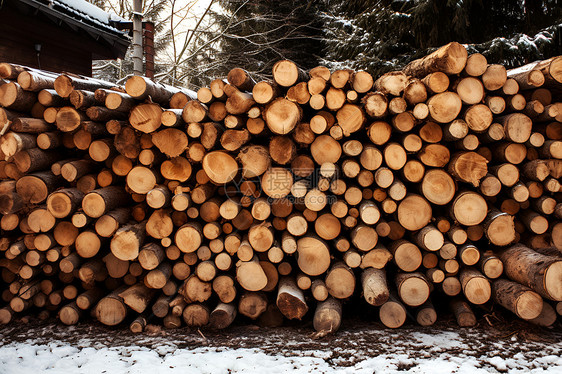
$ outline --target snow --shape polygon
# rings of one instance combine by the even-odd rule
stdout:
[[[271,329],[251,329],[240,327],[215,333],[208,331],[201,333],[185,329],[165,330],[155,335],[140,334],[135,336],[127,331],[84,324],[67,328],[55,324],[27,327],[23,326],[7,327],[0,331],[3,344],[0,348],[0,374],[41,373],[71,374],[82,373],[164,373],[268,373],[357,373],[361,374],[406,372],[439,374],[452,373],[466,374],[481,373],[562,373],[562,343],[559,335],[547,336],[548,340],[529,341],[528,336],[515,334],[503,337],[506,332],[482,329],[458,329],[445,327],[425,329],[407,327],[397,330],[382,329],[372,325],[347,328],[335,335],[319,340],[313,340],[306,329],[283,328]]]
[[[52,4],[53,4],[66,10],[66,11],[94,24],[105,27],[121,33],[123,32],[111,26],[110,21],[126,21],[114,13],[109,13],[98,7],[84,0],[50,0]]]
[[[81,13],[101,22],[108,24],[110,19],[109,14],[100,8],[84,0],[53,0],[59,3],[63,4]]]

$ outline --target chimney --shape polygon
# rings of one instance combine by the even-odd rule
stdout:
[[[154,22],[143,22],[143,42],[145,62],[145,76],[149,78],[154,78],[155,69],[154,62],[154,54],[155,56],[154,47]]]

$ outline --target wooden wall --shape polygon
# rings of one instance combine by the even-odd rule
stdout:
[[[39,67],[39,62],[41,69],[57,72],[65,71],[84,75],[91,76],[92,53],[101,54],[106,51],[87,34],[81,30],[73,30],[65,24],[57,25],[41,14],[28,14],[10,4],[10,2],[5,2],[0,11],[0,61],[7,61],[33,67]],[[41,49],[39,61],[35,50],[35,44],[41,44]]]

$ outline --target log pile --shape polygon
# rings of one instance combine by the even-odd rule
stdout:
[[[174,88],[135,75],[122,87],[85,77],[41,71],[6,63],[0,64],[0,122],[0,203],[2,304],[0,323],[8,323],[21,313],[56,314],[64,324],[75,324],[91,315],[106,326],[128,322],[132,331],[141,332],[148,323],[161,323],[170,329],[178,326],[226,328],[237,318],[247,318],[268,326],[282,325],[284,319],[311,320],[318,333],[336,332],[342,322],[342,305],[371,306],[375,319],[391,329],[403,325],[408,316],[422,326],[432,325],[440,314],[452,313],[461,327],[477,324],[477,315],[501,309],[540,325],[551,326],[562,311],[562,206],[560,197],[562,166],[562,56],[510,70],[490,63],[480,54],[469,55],[461,44],[451,43],[402,69],[376,78],[363,71],[315,69],[305,73],[290,61],[279,61],[272,70],[273,80],[257,82],[243,69],[233,69],[225,80],[218,78],[196,92]]]

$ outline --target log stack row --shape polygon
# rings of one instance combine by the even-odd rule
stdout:
[[[56,314],[64,324],[74,324],[91,316],[112,326],[127,321],[132,331],[142,331],[148,323],[160,323],[169,328],[180,326],[226,328],[239,316],[269,326],[281,325],[285,319],[310,319],[320,334],[336,331],[342,322],[342,307],[365,308],[387,327],[398,328],[409,317],[421,325],[432,325],[440,314],[452,313],[462,327],[476,324],[478,314],[502,309],[540,325],[551,326],[562,309],[562,205],[560,201],[562,156],[562,56],[507,71],[479,54],[469,55],[459,43],[451,43],[397,71],[376,78],[363,71],[316,69],[304,73],[291,61],[279,61],[273,68],[271,81],[256,82],[241,68],[195,92],[174,88],[135,75],[123,87],[90,78],[47,72],[6,63],[0,64],[0,135],[0,260],[2,287],[0,322],[7,323],[21,313]]]

